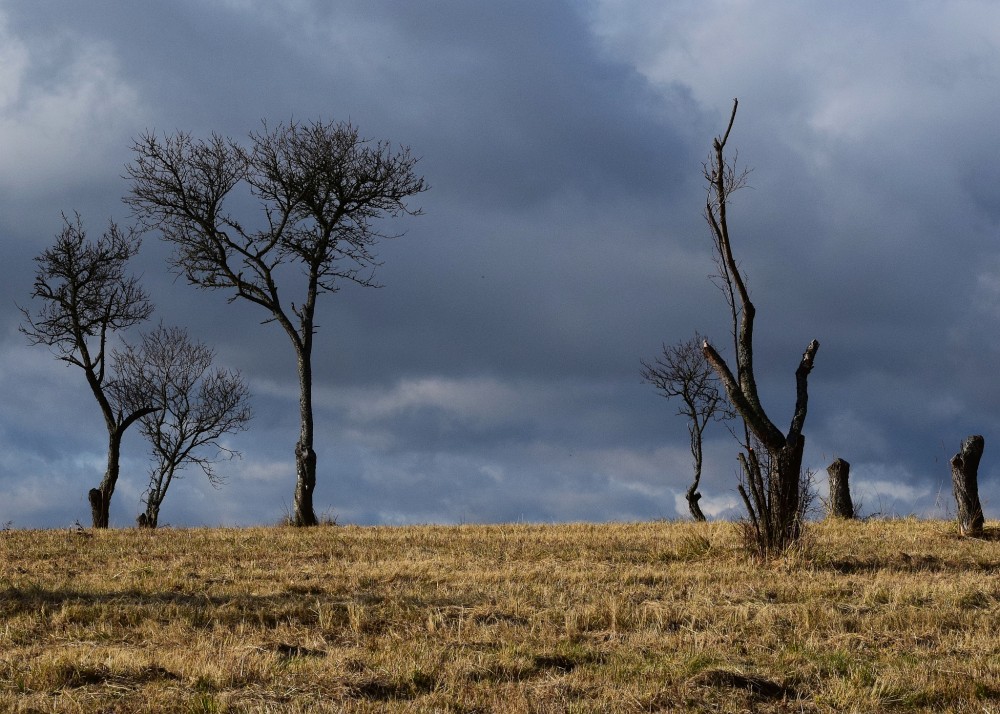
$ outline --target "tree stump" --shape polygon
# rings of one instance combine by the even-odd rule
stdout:
[[[984,448],[984,438],[980,435],[970,435],[962,442],[961,449],[951,460],[953,489],[957,504],[960,535],[979,536],[983,535],[984,518],[978,492],[978,469]]]
[[[829,515],[833,517],[851,519],[855,518],[855,512],[849,489],[849,478],[850,464],[842,458],[836,458],[827,468],[829,479]]]

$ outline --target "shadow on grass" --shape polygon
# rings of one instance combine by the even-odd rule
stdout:
[[[408,680],[392,681],[379,677],[369,679],[351,688],[350,692],[351,698],[381,701],[410,701],[432,692],[438,687],[438,678],[431,674],[415,671]]]
[[[694,678],[694,682],[700,685],[714,688],[733,689],[746,691],[754,698],[760,700],[796,700],[799,695],[795,689],[761,677],[745,675],[737,672],[719,669],[713,669],[701,673]]]
[[[0,619],[36,613],[43,609],[50,612],[68,608],[80,608],[67,614],[68,621],[85,624],[110,616],[113,621],[126,626],[145,620],[161,621],[183,618],[193,627],[209,627],[217,625],[233,625],[250,622],[265,627],[274,627],[281,623],[295,622],[311,626],[319,625],[319,614],[316,607],[316,599],[290,593],[260,596],[244,594],[227,595],[181,592],[146,592],[135,590],[99,593],[70,589],[48,589],[32,585],[25,587],[12,586],[0,591]],[[336,627],[349,626],[347,602],[324,602],[326,625]]]
[[[848,556],[824,559],[816,563],[818,567],[835,571],[844,574],[883,572],[922,572],[933,573],[996,572],[1000,567],[1000,559],[992,549],[983,553],[975,561],[964,558],[942,558],[936,555],[922,554],[913,554],[901,551],[879,557],[866,557]],[[1000,542],[1000,529],[992,529],[981,538],[962,537],[956,534],[948,537],[958,540]]]

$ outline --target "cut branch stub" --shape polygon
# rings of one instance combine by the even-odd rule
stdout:
[[[842,458],[837,458],[827,468],[829,479],[829,516],[834,517],[851,519],[855,518],[855,512],[849,489],[849,478],[850,464]]]
[[[953,489],[957,504],[960,535],[979,536],[983,534],[984,518],[978,492],[978,469],[984,448],[984,438],[980,435],[971,435],[963,441],[960,452],[951,459]]]

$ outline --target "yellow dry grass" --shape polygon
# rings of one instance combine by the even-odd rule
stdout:
[[[765,565],[747,560],[735,524],[652,523],[607,525],[208,529],[145,531],[8,531],[0,533],[0,712],[606,712],[691,711],[826,712],[925,711],[1000,712],[1000,541],[959,539],[951,523],[899,520],[812,524],[806,547]]]

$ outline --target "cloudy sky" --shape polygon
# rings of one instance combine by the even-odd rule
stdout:
[[[1000,233],[1000,9],[993,2],[821,2],[689,0],[428,0],[173,0],[167,3],[0,0],[0,399],[0,526],[57,527],[90,520],[86,494],[104,472],[106,434],[82,374],[18,334],[18,304],[29,304],[35,257],[61,229],[60,212],[79,211],[91,234],[132,219],[121,202],[132,140],[144,131],[245,136],[266,121],[350,120],[367,136],[410,146],[431,189],[415,201],[425,213],[383,226],[407,235],[381,246],[380,290],[349,286],[320,300],[316,349],[317,511],[346,524],[681,519],[691,466],[684,419],[639,376],[640,360],[699,331],[723,346],[728,340],[725,302],[708,277],[713,270],[700,169],[737,96],[741,103],[731,143],[754,173],[729,215],[757,308],[757,374],[765,407],[780,426],[790,420],[796,364],[809,339],[822,343],[811,379],[806,462],[820,473],[838,455],[852,463],[852,486],[866,513],[948,515],[953,512],[948,461],[968,433],[983,433],[987,446],[979,478],[988,518],[1000,515]],[[244,457],[221,467],[230,482],[217,492],[196,472],[171,487],[159,521],[176,525],[273,523],[291,511],[298,406],[293,353],[285,335],[254,306],[190,287],[167,271],[168,247],[152,232],[135,263],[165,325],[181,325],[217,350],[217,363],[241,370],[252,386],[256,416],[250,431],[229,441]],[[713,517],[737,516],[735,444],[719,427],[709,434],[703,506]],[[112,525],[132,525],[146,482],[147,454],[137,430],[126,437],[124,469],[112,507]]]

